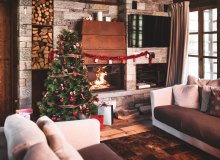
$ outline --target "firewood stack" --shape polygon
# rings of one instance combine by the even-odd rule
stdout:
[[[35,25],[53,25],[53,1],[51,0],[33,0],[32,3],[33,4],[32,7],[32,24]]]
[[[34,27],[33,28],[33,34],[32,57],[32,69],[47,69],[49,66],[49,54],[51,50],[52,52],[53,46],[53,38],[52,36],[53,32],[52,28],[48,27],[45,27],[41,29]]]
[[[52,51],[53,47],[53,0],[33,0],[32,3],[32,69],[36,70],[37,69],[48,69],[49,65],[49,53]]]

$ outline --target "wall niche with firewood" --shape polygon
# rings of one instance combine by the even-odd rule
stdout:
[[[32,3],[32,68],[33,70],[44,69],[48,69],[49,65],[49,54],[51,50],[52,52],[53,46],[53,0],[33,0]]]

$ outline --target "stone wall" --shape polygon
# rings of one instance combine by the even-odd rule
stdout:
[[[18,75],[18,98],[19,108],[31,108],[32,106],[32,80],[31,61],[31,57],[32,37],[32,19],[31,15],[32,11],[32,1],[30,0],[19,0],[18,15],[18,52],[19,56]]]

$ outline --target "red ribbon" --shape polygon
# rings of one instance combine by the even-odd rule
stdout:
[[[84,53],[84,56],[90,58],[102,60],[114,60],[112,61],[116,60],[121,61],[123,62],[128,60],[129,59],[135,59],[140,57],[149,55],[149,63],[151,63],[153,56],[147,51],[143,52],[142,52],[138,54],[127,56],[118,56],[114,57],[104,56],[92,54]]]
[[[147,56],[148,54],[149,58],[148,56],[150,65],[152,61],[152,60],[154,57],[154,55],[150,55],[152,54],[147,51],[144,52],[142,52],[138,54],[127,56],[117,56],[113,57],[98,55],[86,53],[83,53],[84,56],[90,58],[102,60],[105,60],[110,61],[108,60],[117,61],[115,60],[119,61],[123,62],[123,63],[129,59],[131,59],[135,60],[135,59],[143,56]],[[51,51],[49,55],[50,57],[51,63],[53,62],[54,58],[54,54],[58,54],[58,51]]]

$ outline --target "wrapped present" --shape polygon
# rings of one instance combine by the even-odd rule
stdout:
[[[25,117],[25,118],[30,120],[30,117],[33,112],[33,109],[18,109],[20,110],[16,110],[16,113],[24,117]]]
[[[112,125],[113,121],[113,105],[108,105],[104,104],[98,107],[98,115],[103,115],[104,117],[104,124],[107,125]]]
[[[100,123],[100,129],[104,128],[103,127],[104,117],[103,115],[92,115],[91,114],[90,119],[97,119]]]

